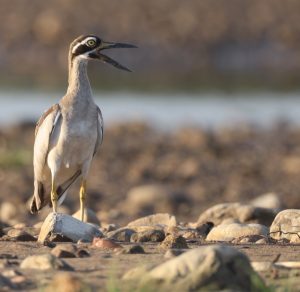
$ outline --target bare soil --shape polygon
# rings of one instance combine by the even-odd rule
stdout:
[[[123,274],[132,268],[147,264],[158,264],[164,261],[163,253],[157,249],[157,244],[152,243],[142,244],[146,254],[124,254],[118,255],[112,251],[105,251],[87,245],[83,248],[90,253],[90,257],[84,258],[67,258],[63,260],[75,269],[71,272],[65,272],[74,274],[82,281],[90,286],[97,291],[117,291],[117,289],[126,290],[126,283],[122,282],[121,278]],[[0,242],[0,256],[3,258],[7,254],[16,259],[9,259],[9,266],[4,270],[11,269],[16,270],[26,277],[26,281],[18,285],[17,290],[35,291],[39,291],[50,283],[55,275],[62,271],[43,271],[23,269],[19,269],[19,264],[26,256],[30,255],[41,254],[50,252],[50,248],[36,243],[22,242]],[[280,255],[279,261],[300,261],[300,245],[246,245],[234,245],[234,247],[247,255],[251,261],[273,261]],[[300,283],[300,270],[281,269],[281,270],[276,269],[261,273],[260,274],[267,284],[277,291],[299,291]],[[189,248],[195,248],[204,245],[199,242],[197,243],[189,243]],[[130,246],[129,242],[121,246]],[[6,260],[1,259],[0,263]],[[1,273],[4,268],[0,268]]]

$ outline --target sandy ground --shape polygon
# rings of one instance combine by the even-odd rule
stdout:
[[[74,272],[67,272],[74,274],[85,283],[99,291],[111,291],[126,290],[126,285],[120,280],[123,274],[130,269],[145,264],[159,264],[166,260],[163,256],[163,252],[159,252],[157,248],[157,244],[151,243],[142,244],[147,254],[127,254],[117,255],[115,252],[105,251],[86,245],[82,247],[90,253],[90,257],[84,258],[69,258],[64,259],[68,264],[74,268]],[[26,256],[30,255],[48,253],[50,248],[36,243],[22,242],[0,242],[0,263],[6,261],[2,258],[7,254],[15,258],[9,260],[9,265],[6,269],[13,269],[25,276],[26,280],[18,286],[18,290],[35,291],[39,291],[46,285],[50,284],[55,273],[62,273],[59,271],[49,271],[45,272],[34,270],[19,269],[19,264]],[[284,261],[300,261],[300,245],[234,245],[234,247],[247,255],[251,261],[272,261],[280,255],[279,262]],[[268,285],[277,291],[299,291],[300,279],[300,271],[295,269],[291,270],[286,269],[276,270],[260,273]],[[196,248],[204,245],[199,242],[189,243],[189,248]],[[130,245],[129,243],[125,244],[121,244],[126,247]],[[4,268],[0,268],[1,273]]]

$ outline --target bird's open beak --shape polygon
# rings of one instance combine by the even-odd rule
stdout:
[[[131,72],[131,70],[124,66],[120,64],[116,61],[109,57],[101,53],[101,51],[106,49],[121,48],[137,48],[137,46],[129,44],[123,43],[105,42],[103,40],[100,46],[91,56],[92,58],[96,58],[100,60],[105,63],[108,63],[119,69]]]

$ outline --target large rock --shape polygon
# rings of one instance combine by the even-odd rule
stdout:
[[[266,287],[261,279],[252,268],[246,255],[231,247],[227,246],[220,246],[211,246],[194,249],[155,267],[147,266],[127,272],[123,278],[127,280],[138,281],[140,287],[157,287],[157,291],[193,291],[197,290],[210,291],[228,290],[239,291],[266,291]]]
[[[177,222],[176,217],[166,213],[157,213],[159,214],[155,214],[140,218],[134,221],[130,222],[127,226],[131,228],[133,227],[142,226],[155,226],[157,225],[170,227],[172,226],[176,226],[177,224]]]
[[[90,242],[92,241],[94,237],[103,237],[102,233],[94,224],[88,223],[83,222],[69,215],[65,214],[50,212],[46,218],[42,226],[38,239],[39,242],[44,243],[47,238],[49,234],[56,236],[62,236],[67,238],[76,243],[78,240],[82,240]]]
[[[273,209],[276,210],[280,210],[282,207],[282,202],[278,194],[274,193],[267,193],[260,196],[259,196],[251,201],[250,204],[256,207]]]
[[[238,238],[245,236],[258,235],[262,235],[267,236],[269,232],[269,228],[265,226],[258,224],[250,224],[232,223],[234,224],[223,225],[219,225],[213,228],[208,234],[206,238],[207,241],[231,241]]]
[[[26,257],[21,263],[20,268],[25,269],[29,269],[48,270],[73,270],[71,267],[62,260],[58,258],[51,254],[43,254],[41,255],[35,255]]]
[[[278,213],[272,224],[270,228],[270,236],[276,240],[287,239],[291,242],[296,243],[300,243],[300,209],[288,209],[282,211]]]
[[[222,203],[224,204],[219,204],[212,207],[207,210],[203,213],[199,217],[196,225],[199,226],[204,223],[211,222],[215,225],[219,225],[225,221],[231,220],[235,220],[241,223],[257,223],[262,224],[268,226],[271,224],[277,213],[274,209],[261,208],[250,205],[238,203]]]

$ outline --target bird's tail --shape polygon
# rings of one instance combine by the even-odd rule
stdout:
[[[30,206],[30,212],[33,214],[37,213],[45,204],[44,202],[45,194],[45,188],[42,182],[35,180],[34,185],[34,192]]]

